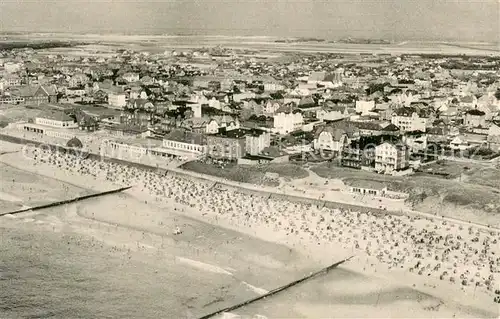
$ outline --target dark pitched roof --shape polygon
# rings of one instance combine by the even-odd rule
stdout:
[[[218,130],[220,131],[216,134],[212,134],[212,136],[215,136],[227,138],[234,138],[239,139],[243,138],[247,135],[248,131],[249,130],[243,129],[237,129],[228,131],[223,128]]]
[[[467,111],[466,114],[474,116],[484,116],[485,114],[485,112],[475,109],[474,109]]]
[[[80,125],[95,125],[97,124],[97,120],[92,116],[83,111],[81,112],[75,112],[75,116],[77,121]]]
[[[44,111],[37,115],[38,118],[49,119],[59,121],[73,121],[73,118],[72,118],[63,112],[59,111]]]
[[[352,122],[344,121],[336,121],[319,127],[315,134],[315,138],[319,137],[322,132],[327,132],[331,133],[335,141],[338,141],[345,133],[349,138],[353,138],[359,130]]]
[[[368,121],[370,122],[352,122],[354,126],[361,130],[368,130],[377,131],[382,130],[382,126],[377,122]]]
[[[143,133],[148,131],[148,129],[144,127],[135,126],[135,125],[123,124],[119,124],[113,125],[115,124],[111,125],[106,125],[106,129],[113,131],[119,131],[127,133],[138,134]]]
[[[404,135],[407,136],[419,137],[425,134],[425,132],[419,131],[407,131],[409,132],[405,132]]]
[[[417,113],[419,117],[428,117],[430,112],[428,110],[414,107],[403,107],[395,110],[394,109],[394,114],[396,114],[398,116],[411,117],[413,113]]]
[[[371,136],[362,136],[358,139],[351,141],[350,147],[353,148],[357,148],[363,150],[370,148],[374,149],[373,148],[377,145],[380,145],[385,142],[387,141],[394,142],[399,142],[401,141],[401,137],[392,135],[375,135]]]
[[[304,97],[299,101],[298,106],[301,107],[308,107],[315,106],[316,104],[315,100],[310,96],[306,97]]]
[[[33,96],[39,91],[48,96],[52,95],[56,95],[55,89],[53,87],[37,86],[31,86],[27,85],[27,86],[18,87],[15,91],[19,96],[25,97],[29,97]]]
[[[270,93],[270,97],[273,99],[278,99],[276,100],[282,99],[284,98],[282,94],[278,92],[274,93]]]
[[[199,134],[191,132],[184,130],[174,130],[167,134],[164,138],[164,140],[169,140],[173,141],[186,143],[200,145],[205,145],[206,143],[206,138],[203,134]]]
[[[397,126],[391,123],[386,126],[382,128],[382,131],[387,132],[395,132],[400,130]]]
[[[129,102],[130,105],[135,105],[139,108],[144,108],[144,106],[148,103],[153,103],[146,99],[130,99]]]
[[[336,105],[331,107],[330,107],[325,110],[330,111],[342,112],[342,113],[346,111],[347,107],[348,106]]]
[[[295,103],[288,103],[281,106],[277,109],[275,113],[277,114],[282,113],[290,113],[298,111],[298,110],[295,109]]]
[[[427,128],[426,134],[436,135],[446,135],[446,129],[443,127],[433,127],[431,128]]]
[[[245,134],[256,137],[260,136],[265,133],[267,133],[263,130],[255,128],[251,128],[246,130],[248,132]]]
[[[385,144],[389,144],[395,147],[396,147],[397,150],[405,150],[409,148],[407,145],[400,143],[397,141],[384,141],[381,145]]]

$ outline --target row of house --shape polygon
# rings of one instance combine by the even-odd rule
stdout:
[[[23,86],[19,87],[11,88],[8,94],[3,93],[0,97],[0,104],[20,104],[31,105],[29,104],[37,105],[57,102],[57,94],[54,87],[46,86]]]
[[[447,69],[448,60],[410,56],[360,56],[355,59],[368,63],[349,63],[345,58],[332,63],[333,56],[318,53],[313,56],[298,55],[289,62],[279,63],[257,58],[253,52],[241,56],[236,50],[221,50],[212,54],[199,53],[149,54],[126,50],[112,53],[109,58],[52,56],[43,57],[31,52],[23,53],[26,61],[19,69],[10,65],[8,74],[1,73],[1,103],[34,104],[52,103],[57,100],[94,106],[103,105],[121,114],[112,120],[92,117],[88,112],[65,112],[72,120],[45,115],[28,124],[69,131],[80,129],[87,131],[102,130],[117,140],[112,149],[122,150],[128,147],[120,136],[154,136],[160,143],[149,151],[172,156],[204,156],[250,163],[273,160],[283,160],[294,153],[306,152],[329,153],[340,165],[386,172],[406,170],[409,155],[424,152],[432,142],[451,149],[466,149],[480,145],[496,145],[499,105],[497,76],[474,73],[467,75]],[[207,56],[218,57],[217,63],[203,61]],[[490,61],[479,61],[484,65],[490,65]],[[14,52],[11,60],[19,60]]]

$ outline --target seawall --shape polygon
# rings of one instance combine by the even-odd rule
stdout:
[[[114,158],[111,158],[91,153],[82,154],[87,158],[107,162],[136,167],[141,169],[160,172],[177,175],[181,178],[193,179],[203,181],[214,182],[227,188],[246,194],[284,200],[297,203],[305,203],[320,206],[325,206],[329,208],[348,209],[360,212],[368,212],[385,214],[389,213],[394,214],[403,214],[399,211],[388,211],[359,205],[355,205],[325,200],[299,196],[290,194],[283,194],[260,189],[256,186],[246,184],[228,180],[213,176],[205,175],[176,168],[167,169]],[[72,153],[76,150],[62,146],[44,143],[12,136],[0,133],[0,139],[12,143],[38,146],[43,145],[52,151],[64,153]]]
[[[182,178],[213,183],[213,187],[220,187],[233,190],[237,192],[247,194],[259,196],[266,198],[275,198],[297,203],[304,203],[331,208],[351,210],[357,212],[369,212],[377,214],[406,215],[411,215],[440,220],[445,221],[449,221],[469,226],[473,225],[477,227],[491,232],[500,233],[500,228],[496,226],[467,221],[456,218],[420,212],[411,210],[405,211],[388,209],[384,210],[372,207],[345,203],[289,194],[275,192],[263,189],[261,186],[237,182],[223,179],[219,177],[212,176],[175,168],[168,169],[112,158],[90,153],[84,153],[85,157],[99,161],[109,162],[124,165],[131,166],[146,170],[161,172],[169,174],[174,174]],[[43,145],[51,150],[65,153],[70,152],[75,152],[75,150],[62,146],[44,143],[11,136],[0,133],[0,140],[18,144]]]

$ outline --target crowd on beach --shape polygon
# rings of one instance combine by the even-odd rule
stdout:
[[[159,169],[146,169],[87,158],[79,158],[68,154],[56,153],[46,149],[28,147],[26,152],[34,161],[36,165],[51,165],[75,174],[90,176],[99,180],[106,180],[121,186],[135,186],[160,200],[169,200],[205,212],[207,216],[217,216],[243,228],[249,228],[263,225],[290,238],[293,237],[308,245],[324,245],[335,243],[345,249],[351,249],[355,254],[366,256],[368,261],[376,259],[390,269],[405,270],[421,276],[431,277],[461,286],[465,289],[481,289],[494,292],[499,283],[498,278],[500,270],[500,235],[496,232],[440,220],[435,220],[412,216],[356,212],[346,209],[333,209],[325,207],[322,203],[293,203],[281,198],[266,197],[244,193],[232,188],[219,189],[214,182],[197,180]],[[494,302],[500,302],[498,295]]]

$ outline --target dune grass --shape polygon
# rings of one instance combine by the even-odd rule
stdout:
[[[440,167],[455,178],[446,178],[424,174],[418,174],[410,176],[398,177],[384,175],[336,166],[330,163],[326,163],[314,167],[310,169],[322,177],[340,179],[347,185],[363,186],[369,188],[374,185],[382,185],[391,190],[404,192],[410,195],[407,201],[415,209],[428,213],[436,213],[435,206],[443,206],[456,207],[470,211],[471,215],[477,215],[476,223],[481,221],[485,214],[500,221],[500,170],[493,168],[482,168],[477,165],[472,165],[461,163],[452,163],[438,164],[433,168]],[[435,203],[435,205],[422,205],[423,201]],[[449,212],[450,217],[453,217],[453,212]],[[455,177],[463,174],[462,178]]]
[[[214,164],[198,161],[194,161],[184,164],[181,168],[199,173],[201,173],[219,177],[238,182],[271,186],[278,186],[280,181],[266,177],[266,173],[277,173],[281,177],[292,179],[298,179],[307,177],[308,173],[305,169],[293,164],[269,164],[252,166],[248,165],[239,165],[232,163],[225,164],[222,166],[218,164]]]

